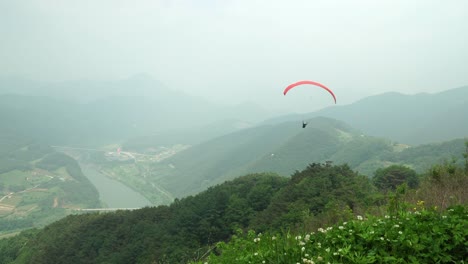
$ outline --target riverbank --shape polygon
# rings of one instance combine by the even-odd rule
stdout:
[[[90,164],[80,163],[81,168],[83,173],[91,182],[95,186],[99,193],[100,199],[107,207],[112,208],[138,208],[152,205],[152,203],[142,195],[125,185],[115,180],[109,178],[97,170]]]

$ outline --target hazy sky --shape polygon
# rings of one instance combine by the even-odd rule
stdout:
[[[249,101],[271,108],[288,108],[300,111],[311,111],[333,104],[332,98],[323,90],[303,87],[284,97],[281,92],[289,83],[304,79],[320,81],[334,90],[339,104],[348,104],[362,97],[395,90],[404,93],[435,92],[468,85],[468,1],[464,0],[352,0],[177,0],[0,0],[0,76],[13,75],[49,81],[84,79],[123,79],[139,73],[147,73],[171,88],[202,96],[210,100],[226,103]]]

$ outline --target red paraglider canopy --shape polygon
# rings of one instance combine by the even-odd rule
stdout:
[[[304,80],[302,81],[300,81],[293,83],[286,87],[282,94],[286,95],[288,92],[288,91],[295,87],[300,85],[309,84],[313,85],[318,86],[326,90],[332,95],[336,105],[336,98],[332,90],[320,83],[312,81]]]

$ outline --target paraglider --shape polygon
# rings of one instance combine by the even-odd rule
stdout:
[[[294,87],[306,84],[314,85],[322,88],[329,92],[332,96],[334,100],[334,101],[336,105],[336,99],[335,95],[331,89],[320,83],[313,81],[305,80],[303,81],[299,81],[291,84],[287,86],[283,92],[284,96],[285,95]]]
[[[304,80],[303,81],[299,81],[291,84],[286,87],[283,92],[284,96],[285,95],[292,89],[298,86],[307,84],[317,86],[324,89],[330,93],[334,100],[334,101],[336,105],[336,97],[332,90],[320,83],[314,81]],[[303,121],[302,124],[302,128],[306,128],[307,124],[307,122]]]

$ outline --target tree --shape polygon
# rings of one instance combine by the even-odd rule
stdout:
[[[374,174],[373,182],[376,187],[381,190],[395,190],[397,186],[398,186],[406,182],[410,188],[415,188],[418,186],[419,182],[416,172],[412,169],[408,167],[400,165],[392,165],[386,168],[381,168],[377,170]]]
[[[465,144],[466,150],[465,148],[465,153],[463,153],[463,156],[465,160],[465,173],[468,174],[468,139],[466,142],[465,140]]]

